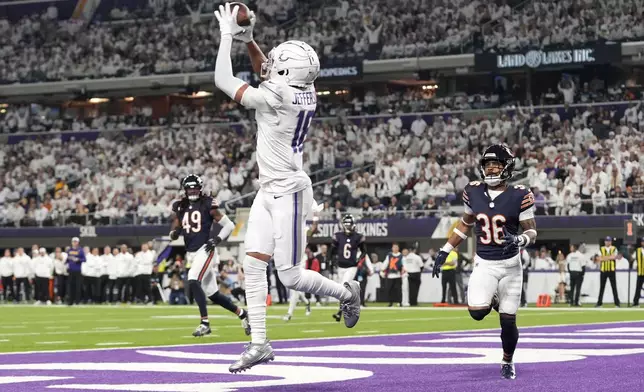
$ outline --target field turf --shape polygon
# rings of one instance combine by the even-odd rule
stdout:
[[[0,352],[13,352],[124,347],[155,346],[225,342],[244,342],[249,340],[244,334],[239,321],[235,316],[218,307],[209,307],[213,334],[204,338],[195,338],[190,335],[199,322],[197,306],[88,306],[68,307],[64,306],[0,305]],[[286,306],[272,306],[268,308],[268,335],[271,340],[301,338],[362,336],[399,333],[449,331],[498,328],[498,318],[493,311],[482,323],[472,320],[465,308],[389,308],[375,304],[364,309],[359,323],[354,329],[348,329],[331,318],[337,308],[333,305],[312,308],[312,315],[305,316],[303,307],[298,307],[292,320],[284,323],[281,318],[286,312]],[[617,309],[611,308],[596,309],[589,308],[520,308],[518,323],[520,327],[548,325],[632,321],[644,319],[644,309]]]

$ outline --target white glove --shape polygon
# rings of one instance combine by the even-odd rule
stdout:
[[[247,43],[253,41],[253,31],[256,19],[254,12],[250,10],[249,14],[250,26],[240,26],[244,31],[235,35],[233,35],[233,39]]]
[[[220,30],[222,37],[226,34],[230,34],[234,36],[245,31],[245,29],[241,27],[237,24],[237,15],[239,6],[235,6],[231,11],[230,7],[230,3],[226,2],[225,5],[220,5],[219,10],[214,12],[215,16],[219,22]]]

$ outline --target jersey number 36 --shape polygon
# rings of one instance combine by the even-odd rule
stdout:
[[[191,232],[197,233],[201,231],[202,226],[201,211],[193,211],[190,213],[185,213],[183,216],[182,223],[183,231],[187,234]]]
[[[476,216],[476,218],[480,223],[481,230],[483,234],[480,239],[480,242],[485,245],[488,245],[492,243],[499,245],[503,245],[504,244],[503,240],[504,234],[503,228],[506,221],[506,217],[502,215],[495,215],[490,218],[488,215],[481,213]]]

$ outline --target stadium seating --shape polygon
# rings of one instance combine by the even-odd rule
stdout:
[[[563,1],[554,3],[543,1],[524,2],[519,0],[497,2],[422,0],[365,2],[327,1],[308,2],[291,0],[282,2],[262,1],[256,3],[262,27],[257,29],[256,35],[263,46],[272,47],[286,39],[299,39],[309,42],[325,58],[356,56],[376,59],[519,49],[525,47],[557,46],[599,41],[629,41],[644,37],[644,21],[631,2],[605,0],[600,3]],[[217,1],[174,1],[170,7],[166,1],[149,2],[109,1],[100,3],[96,11],[87,16],[72,14],[74,8],[66,1],[45,6],[41,2],[29,7],[4,6],[8,19],[0,28],[6,44],[0,50],[0,83],[4,84],[133,76],[209,71],[213,69],[219,37],[212,13]],[[243,45],[234,45],[233,62],[236,67],[248,67],[248,61]],[[439,17],[441,23],[429,23]],[[31,10],[30,15],[17,18]],[[617,30],[607,26],[621,26]]]
[[[305,152],[306,170],[311,173],[340,168],[352,168],[348,174],[333,177],[316,187],[316,200],[328,202],[327,212],[333,214],[348,210],[366,216],[401,215],[411,217],[459,213],[461,189],[470,181],[478,178],[477,166],[480,148],[490,143],[507,142],[517,153],[517,181],[535,189],[538,213],[554,215],[643,212],[644,186],[639,162],[641,131],[644,127],[644,113],[639,102],[566,107],[470,110],[428,114],[392,114],[351,117],[340,122],[327,117],[313,123]],[[179,195],[179,179],[190,172],[202,173],[211,192],[231,206],[249,204],[258,185],[249,127],[244,125],[188,124],[202,118],[184,110],[173,120],[154,120],[167,125],[152,127],[142,108],[139,114],[129,117],[71,122],[74,132],[57,133],[61,127],[71,123],[58,119],[52,121],[51,132],[44,135],[14,134],[0,150],[2,185],[0,189],[1,225],[101,224],[163,222],[168,218],[170,200]],[[19,118],[22,108],[1,124],[34,124]],[[90,131],[87,123],[116,129],[111,132]]]

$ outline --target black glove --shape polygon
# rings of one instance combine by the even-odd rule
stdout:
[[[205,249],[207,253],[214,251],[215,247],[222,241],[220,237],[214,237],[216,238],[211,238],[207,241]]]
[[[439,277],[441,269],[441,268],[446,261],[447,258],[449,254],[446,252],[442,250],[440,250],[437,255],[435,260],[432,273],[432,277]]]
[[[179,235],[179,230],[172,230],[169,234],[171,240],[177,240],[179,238],[180,234]]]
[[[522,247],[526,245],[525,236],[519,235],[515,235],[508,233],[504,228],[504,235],[503,239],[505,245],[503,250],[503,254],[509,253]]]

